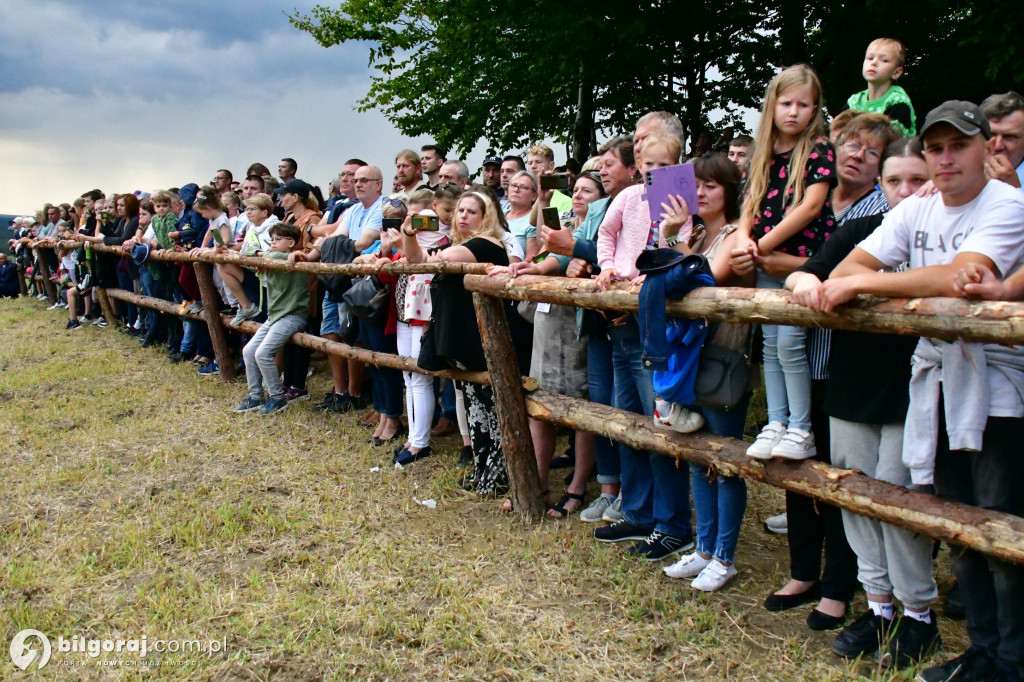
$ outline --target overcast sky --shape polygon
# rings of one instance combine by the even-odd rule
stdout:
[[[356,113],[353,106],[369,87],[368,47],[356,43],[326,49],[288,23],[285,12],[304,11],[316,4],[310,0],[273,1],[176,0],[169,2],[106,0],[3,0],[0,4],[0,200],[0,213],[29,213],[47,202],[69,201],[93,187],[118,193],[208,182],[219,167],[229,168],[237,177],[255,160],[275,170],[280,157],[296,158],[300,177],[324,188],[346,158],[357,157],[383,167],[386,179],[392,177],[395,152],[407,146],[417,149],[429,140],[404,138],[379,112]],[[478,167],[484,151],[481,147],[467,158],[472,171]],[[555,154],[563,160],[564,145]]]

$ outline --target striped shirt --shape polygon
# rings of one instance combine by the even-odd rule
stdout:
[[[811,380],[823,380],[828,379],[828,365],[831,342],[831,329],[811,328],[807,338],[807,349]],[[847,221],[888,211],[889,207],[886,197],[880,190],[876,189],[853,204],[842,210],[835,213],[837,225],[841,227]]]

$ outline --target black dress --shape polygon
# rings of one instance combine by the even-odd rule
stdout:
[[[487,370],[471,293],[465,290],[461,275],[435,276],[432,291],[433,321],[438,354],[455,367],[475,371]],[[467,481],[481,494],[503,494],[509,488],[492,386],[463,382],[456,382],[457,387],[464,392],[475,466]],[[505,248],[483,238],[473,238],[462,244],[472,252],[477,262],[508,266],[509,261]]]

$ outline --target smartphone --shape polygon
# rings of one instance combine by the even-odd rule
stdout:
[[[568,173],[555,173],[540,176],[540,189],[545,190],[558,190],[564,192],[568,191],[569,187],[569,177]]]
[[[552,229],[557,230],[561,229],[558,209],[555,207],[546,207],[542,209],[542,216],[544,225]]]
[[[214,240],[217,244],[221,246],[225,246],[224,240],[218,228],[214,228],[210,230]]]
[[[395,229],[400,229],[404,219],[398,218],[382,218],[382,230]]]
[[[646,198],[652,220],[660,220],[664,210],[662,203],[671,206],[669,195],[681,196],[685,202],[691,216],[696,215],[698,210],[696,194],[696,181],[693,164],[683,164],[653,169],[645,172]]]
[[[411,226],[413,230],[420,231],[439,231],[439,218],[435,215],[415,215],[411,217]]]

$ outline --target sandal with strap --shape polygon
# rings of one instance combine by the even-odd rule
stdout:
[[[579,494],[567,492],[555,505],[548,508],[549,512],[555,512],[555,514],[547,514],[555,518],[565,519],[572,513],[583,507],[586,501],[585,494]],[[580,503],[577,508],[571,511],[567,510],[565,506],[571,500],[576,500]]]

